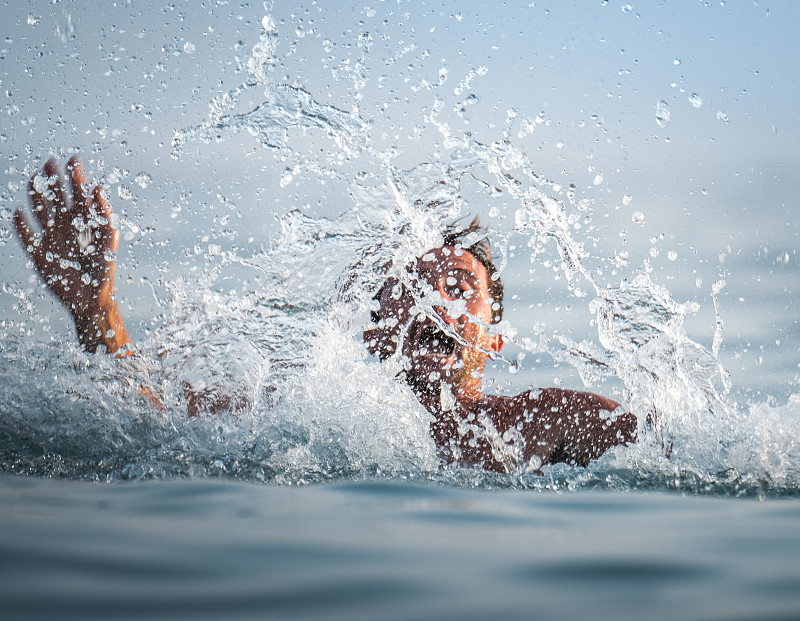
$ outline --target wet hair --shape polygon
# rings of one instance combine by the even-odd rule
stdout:
[[[490,242],[488,238],[488,230],[480,224],[479,217],[475,216],[469,225],[460,229],[457,222],[446,228],[443,232],[444,245],[462,249],[473,255],[483,266],[487,270],[489,294],[492,298],[492,323],[496,324],[501,321],[503,312],[503,301],[504,287],[498,271],[492,259]]]
[[[442,231],[443,241],[443,246],[450,246],[461,249],[470,253],[483,265],[487,272],[489,293],[492,299],[492,314],[491,323],[496,324],[502,320],[504,287],[498,271],[492,259],[490,242],[488,238],[488,230],[480,224],[479,217],[477,216],[465,227],[460,227],[458,221],[448,226]],[[395,282],[391,279],[381,287],[372,299],[379,301],[385,287]],[[372,322],[377,323],[381,320],[379,311],[374,310],[370,312]]]

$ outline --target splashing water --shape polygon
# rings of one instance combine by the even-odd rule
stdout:
[[[334,478],[373,476],[427,477],[468,485],[571,489],[591,487],[677,489],[727,494],[800,492],[800,427],[790,415],[800,405],[795,397],[783,408],[732,403],[728,376],[718,360],[723,327],[718,308],[712,352],[688,338],[683,322],[695,307],[675,302],[668,290],[643,273],[622,285],[601,282],[591,269],[592,257],[573,231],[586,206],[563,201],[512,140],[517,113],[510,113],[500,142],[485,144],[448,126],[444,101],[436,99],[426,120],[442,136],[444,152],[431,161],[403,171],[371,144],[370,123],[355,113],[320,103],[304,88],[272,81],[278,27],[267,15],[263,33],[246,65],[250,77],[241,87],[213,99],[208,121],[175,132],[172,156],[179,160],[187,143],[245,130],[266,149],[277,151],[297,169],[344,185],[353,204],[337,218],[314,218],[295,209],[282,216],[280,233],[261,253],[221,252],[209,258],[201,276],[174,281],[166,323],[140,347],[135,361],[87,355],[72,345],[35,345],[6,332],[0,368],[4,384],[0,422],[0,468],[7,471],[106,479],[220,475],[291,484]],[[589,306],[597,324],[597,342],[517,336],[514,340],[524,353],[546,353],[574,367],[589,388],[605,376],[622,381],[625,405],[640,417],[640,443],[614,450],[585,469],[561,465],[546,467],[544,477],[519,473],[501,476],[455,469],[441,470],[429,431],[430,417],[408,388],[395,379],[403,361],[391,359],[383,363],[369,357],[361,342],[375,292],[388,276],[412,286],[405,265],[441,242],[442,227],[470,214],[470,202],[500,195],[513,207],[513,225],[492,233],[500,273],[509,265],[511,237],[523,237],[534,259],[556,248],[559,271],[576,300],[593,293]],[[326,146],[315,160],[293,149],[293,129],[311,133]],[[186,417],[185,387],[205,397],[207,409],[223,409],[227,414]],[[246,292],[220,293],[213,285],[232,273],[251,284]],[[243,92],[263,88],[263,101],[250,111],[232,113]],[[361,161],[378,172],[355,177],[343,174],[337,162]],[[138,390],[145,383],[163,396],[165,411],[158,411]],[[662,128],[669,123],[668,105],[659,101],[656,120]],[[479,68],[468,75],[457,94],[483,73]],[[435,316],[429,301],[419,300],[422,311]]]
[[[656,122],[660,128],[665,128],[670,124],[671,114],[669,105],[665,100],[660,100],[656,106]]]

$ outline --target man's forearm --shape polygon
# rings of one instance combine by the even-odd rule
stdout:
[[[116,353],[122,348],[133,343],[131,339],[118,306],[115,300],[109,299],[99,310],[80,315],[74,314],[74,321],[79,340],[84,349],[91,353],[95,353],[100,345],[105,346],[107,353]]]

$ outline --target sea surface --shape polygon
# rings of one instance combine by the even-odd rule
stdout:
[[[798,399],[786,374],[739,383],[726,393],[715,356],[683,333],[668,291],[648,283],[595,297],[597,307],[617,304],[616,320],[600,334],[608,348],[594,345],[595,364],[582,355],[570,366],[562,345],[547,344],[523,359],[549,360],[549,373],[581,374],[616,375],[594,389],[655,408],[665,426],[659,430],[643,424],[640,444],[614,450],[587,468],[551,465],[540,476],[523,467],[505,476],[439,466],[428,430],[428,417],[408,390],[394,378],[394,368],[370,358],[360,342],[357,323],[330,321],[329,305],[341,302],[338,279],[332,277],[331,297],[316,303],[271,281],[270,296],[287,295],[293,304],[256,293],[221,295],[195,283],[182,284],[165,330],[144,343],[135,362],[82,353],[68,336],[47,343],[7,333],[2,346],[0,425],[0,606],[7,619],[573,619],[583,617],[598,619],[787,620],[800,616],[800,460],[798,456]],[[305,243],[312,258],[303,264],[303,253],[276,251],[300,270],[357,242],[360,229],[294,216],[281,243]],[[181,389],[184,379],[249,397],[247,408],[225,415],[187,419]],[[507,390],[537,380],[536,369],[512,369],[500,361],[491,386]],[[137,390],[144,381],[163,394],[167,411],[156,410]],[[784,299],[780,291],[764,298],[764,315]],[[321,251],[317,245],[321,225],[330,233]],[[641,349],[627,347],[633,338],[644,340]],[[664,438],[673,443],[672,454],[665,456]]]
[[[585,491],[578,493],[502,491],[460,488],[429,481],[367,480],[296,487],[207,480],[186,480],[111,485],[5,475],[0,480],[0,547],[3,556],[0,598],[6,619],[450,619],[596,619],[795,620],[800,610],[800,505],[796,498],[735,499],[662,492]]]
[[[658,9],[599,3],[572,24],[597,23],[600,35],[547,26],[567,4],[527,3],[527,13],[504,5],[502,34],[484,9],[420,17],[404,5],[338,8],[232,5],[220,0],[213,8],[171,2],[161,13],[164,45],[150,37],[151,18],[125,2],[102,7],[110,22],[97,30],[91,5],[49,15],[32,6],[18,15],[0,53],[10,130],[0,137],[11,153],[0,191],[0,254],[5,254],[0,304],[0,619],[591,619],[784,620],[800,618],[800,420],[797,225],[780,147],[789,122],[768,124],[769,138],[748,138],[768,155],[717,166],[732,136],[760,131],[764,115],[738,108],[756,98],[731,77],[714,105],[691,88],[692,69],[711,55],[673,51],[670,41],[688,30]],[[554,385],[607,394],[639,417],[639,442],[612,450],[586,468],[522,463],[506,475],[442,466],[429,432],[430,416],[401,381],[402,357],[379,362],[362,345],[376,290],[391,276],[413,287],[406,264],[441,243],[441,228],[477,215],[488,229],[505,290],[504,351],[486,372],[486,391],[501,394]],[[9,219],[41,165],[36,152],[66,154],[75,149],[110,194],[121,233],[117,293],[136,342],[136,356],[122,359],[81,351],[64,310],[52,302],[14,240]],[[692,24],[703,24],[703,44],[745,30],[766,46],[780,44],[752,14],[745,29],[728,28],[731,7],[694,3]],[[598,61],[594,90],[570,96],[582,109],[544,105],[575,82],[558,63],[573,53],[581,66],[611,46],[614,60]],[[546,89],[511,106],[501,85],[525,83],[550,61]],[[773,56],[746,75],[751,92],[784,87],[770,72]],[[66,121],[50,101],[52,81],[79,114]],[[186,388],[209,397],[198,418],[187,417]],[[633,182],[648,167],[675,187]],[[520,71],[513,49],[526,59],[536,43],[536,64]],[[776,6],[768,29],[790,23]],[[431,295],[418,299],[419,312],[433,314]],[[141,387],[157,394],[163,407],[155,407]],[[46,93],[32,75],[49,75]],[[668,69],[648,56],[653,47]]]

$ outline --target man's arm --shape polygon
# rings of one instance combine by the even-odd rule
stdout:
[[[34,176],[28,185],[32,211],[41,228],[40,234],[34,231],[23,209],[18,209],[13,216],[16,232],[39,274],[50,290],[69,311],[73,319],[80,342],[87,351],[94,352],[103,344],[108,352],[126,356],[132,342],[117,303],[114,285],[119,232],[111,223],[112,210],[99,185],[90,192],[81,162],[76,155],[69,160],[66,169],[71,190],[72,200],[67,197],[56,160],[52,158],[46,163],[41,174]]]
[[[32,211],[42,231],[38,233],[34,231],[24,210],[18,209],[13,216],[16,231],[36,270],[50,290],[71,313],[81,345],[89,352],[94,352],[103,345],[107,352],[122,356],[133,354],[132,343],[117,302],[114,285],[119,232],[111,223],[112,208],[103,195],[101,186],[95,186],[91,193],[79,157],[73,156],[66,166],[72,201],[66,195],[56,159],[50,158],[39,175],[34,176],[28,185]],[[244,409],[248,404],[244,399],[202,391],[197,392],[185,381],[183,385],[189,417],[202,411],[214,413]],[[142,384],[138,390],[150,399],[157,408],[164,409],[163,403],[150,386]]]
[[[549,388],[524,393],[515,399],[516,416],[522,410],[525,419],[523,435],[527,436],[526,458],[536,455],[542,458],[544,464],[562,462],[585,466],[592,460],[596,459],[613,446],[629,444],[637,440],[637,419],[635,415],[621,411],[619,404],[612,400],[593,393],[556,388]]]

